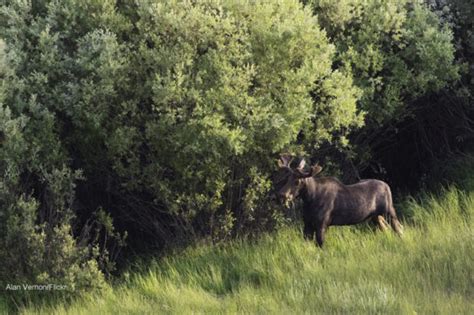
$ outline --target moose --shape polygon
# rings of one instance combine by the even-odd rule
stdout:
[[[290,166],[293,159],[290,155],[282,155],[278,162],[279,169],[274,183],[278,199],[285,203],[292,201],[298,196],[302,196],[303,204],[304,238],[313,240],[316,233],[316,242],[319,247],[323,246],[325,233],[330,225],[354,225],[371,219],[382,230],[387,230],[388,224],[383,217],[390,217],[390,223],[393,229],[398,235],[402,236],[402,227],[397,217],[393,204],[391,190],[387,183],[374,179],[366,179],[352,185],[345,185],[333,177],[315,177],[322,171],[322,167],[317,164],[312,166],[309,170],[305,170],[305,162],[303,158],[295,169]]]

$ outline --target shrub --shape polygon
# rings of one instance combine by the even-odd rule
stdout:
[[[366,112],[364,128],[354,132],[350,138],[355,152],[345,149],[342,158],[335,156],[342,161],[349,159],[361,171],[373,169],[372,176],[384,177],[384,168],[395,162],[401,168],[406,161],[399,163],[395,160],[381,160],[380,155],[386,155],[399,159],[399,154],[405,143],[411,150],[410,141],[416,138],[419,147],[421,142],[427,156],[433,148],[425,148],[422,137],[416,129],[425,116],[433,112],[441,113],[437,116],[449,115],[456,119],[460,115],[451,113],[446,107],[453,107],[453,111],[458,112],[458,106],[454,106],[447,100],[437,106],[433,100],[440,99],[437,93],[454,82],[459,78],[459,65],[455,64],[455,49],[452,30],[422,3],[410,0],[398,1],[381,1],[377,0],[365,1],[354,0],[348,1],[313,0],[309,2],[321,25],[327,32],[329,37],[336,47],[335,65],[352,72],[354,83],[363,93],[357,106]],[[407,136],[397,137],[398,130],[405,127],[403,121],[407,121],[406,125],[415,127],[408,130]],[[392,176],[396,177],[399,173],[408,177],[412,170],[405,172],[394,169]],[[438,124],[435,117],[426,124]],[[414,123],[409,119],[416,115],[420,116]],[[418,163],[414,168],[420,168],[422,163]],[[445,127],[445,123],[440,123],[439,128]],[[436,134],[433,138],[440,136]]]
[[[77,183],[82,179],[81,171],[72,167],[71,158],[64,143],[69,141],[65,135],[68,121],[66,111],[61,111],[61,103],[73,107],[68,100],[71,95],[61,88],[68,71],[63,65],[71,62],[66,55],[61,55],[56,41],[60,40],[58,34],[52,32],[50,16],[44,17],[41,7],[22,1],[12,1],[0,8],[1,21],[8,21],[8,25],[1,25],[0,32],[0,75],[2,81],[0,88],[0,261],[0,285],[4,291],[7,284],[53,284],[67,286],[67,291],[54,291],[58,296],[103,287],[104,278],[99,265],[107,262],[107,251],[96,242],[89,241],[99,232],[99,221],[91,218],[88,224],[80,226],[75,224],[77,206],[75,196]],[[34,297],[35,292],[23,291],[6,291],[7,295],[18,303]],[[43,3],[51,12],[59,3]]]
[[[2,90],[6,140],[0,150],[4,184],[1,198],[8,228],[19,233],[25,229],[38,236],[24,241],[39,252],[30,255],[42,257],[50,244],[67,259],[63,270],[90,263],[94,251],[84,251],[80,231],[95,231],[90,225],[97,211],[111,215],[120,231],[130,230],[130,243],[136,250],[143,244],[160,247],[180,240],[209,235],[216,240],[240,233],[250,233],[274,226],[282,221],[282,215],[266,203],[271,184],[269,177],[275,165],[274,159],[281,150],[303,150],[295,145],[298,135],[304,132],[306,143],[316,147],[323,141],[344,141],[344,136],[354,127],[362,125],[362,114],[355,109],[359,90],[353,86],[350,71],[332,69],[335,50],[309,10],[296,1],[257,3],[200,1],[195,3],[70,0],[66,1],[9,1],[2,9],[0,36],[5,51],[2,55]],[[103,249],[107,239],[98,231],[95,237]],[[37,270],[52,272],[52,267],[42,266]],[[17,216],[29,217],[23,223]],[[4,234],[2,241],[8,242],[9,236]]]

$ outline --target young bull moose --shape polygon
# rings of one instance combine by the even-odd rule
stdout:
[[[387,222],[384,220],[384,216],[389,216],[391,220],[391,225],[397,234],[402,235],[401,225],[398,219],[393,205],[391,192],[389,186],[383,181],[372,179],[363,180],[353,185],[344,185],[338,179],[331,177],[314,177],[323,169],[317,164],[308,171],[304,170],[306,160],[302,159],[297,168],[293,169],[290,165],[292,158],[288,155],[283,155],[279,161],[279,172],[275,185],[278,186],[276,192],[278,197],[283,201],[288,202],[301,195],[303,201],[304,237],[313,240],[316,233],[316,242],[320,247],[323,245],[325,232],[329,225],[353,225],[371,219],[383,230],[388,228]]]

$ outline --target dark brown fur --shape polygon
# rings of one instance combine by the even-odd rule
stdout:
[[[368,179],[352,185],[345,185],[335,178],[329,177],[315,178],[314,176],[321,171],[321,167],[315,165],[310,172],[303,172],[304,159],[297,169],[290,168],[288,160],[283,159],[283,163],[280,163],[280,172],[286,174],[286,180],[281,188],[277,190],[278,196],[284,200],[291,200],[300,195],[303,201],[304,236],[313,240],[315,233],[318,246],[323,246],[325,232],[330,225],[354,225],[370,219],[377,223],[382,230],[386,228],[385,216],[390,217],[392,227],[400,236],[402,232],[393,204],[391,192],[388,184],[380,180]]]

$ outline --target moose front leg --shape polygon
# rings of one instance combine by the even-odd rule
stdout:
[[[323,246],[324,241],[325,237],[325,233],[329,225],[329,220],[326,219],[316,223],[316,241],[318,246],[321,247]]]
[[[321,247],[323,246],[324,240],[324,235],[326,230],[326,226],[325,226],[321,224],[321,225],[316,228],[316,241],[318,246]]]
[[[315,232],[314,226],[309,222],[305,222],[304,224],[304,228],[303,232],[304,234],[304,238],[307,240],[314,240],[314,236]]]

